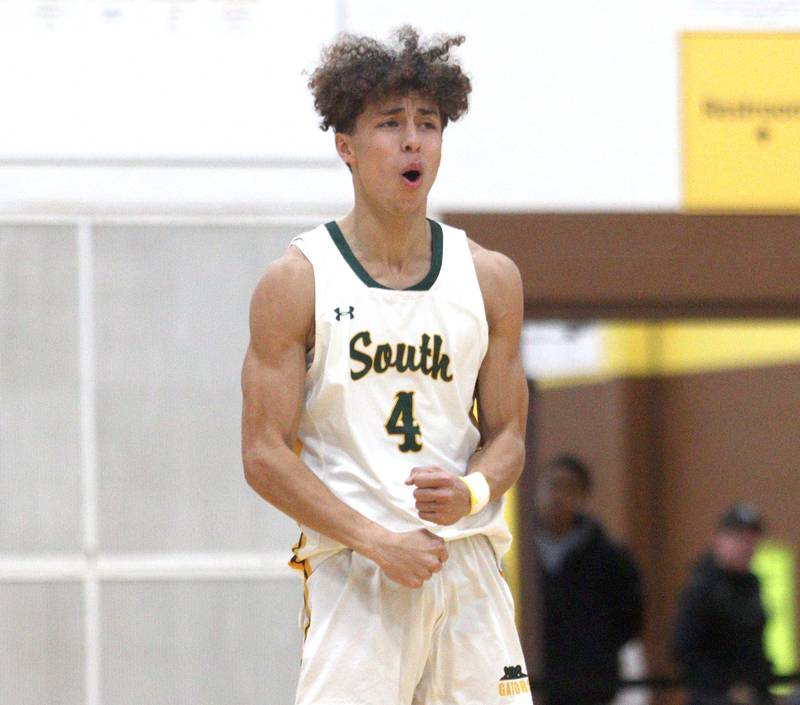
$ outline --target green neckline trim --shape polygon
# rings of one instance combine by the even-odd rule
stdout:
[[[390,287],[383,285],[373,279],[359,261],[351,249],[336,221],[329,221],[325,226],[342,256],[353,271],[365,285],[371,288],[376,288],[388,290],[395,290]],[[397,291],[422,291],[429,290],[436,281],[441,270],[443,255],[443,232],[439,223],[431,219],[427,219],[431,228],[431,266],[424,279],[413,285]]]

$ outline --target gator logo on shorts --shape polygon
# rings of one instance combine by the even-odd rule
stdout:
[[[508,666],[504,667],[504,675],[499,681],[499,695],[502,697],[511,697],[525,693],[530,693],[530,688],[527,674],[523,673],[521,664],[514,666]]]

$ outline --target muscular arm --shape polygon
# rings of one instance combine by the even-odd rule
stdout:
[[[525,433],[528,405],[527,384],[521,360],[519,346],[523,315],[523,294],[521,277],[517,266],[505,255],[480,248],[474,255],[489,324],[489,346],[478,377],[478,408],[482,445],[470,462],[468,472],[482,472],[489,483],[492,501],[499,499],[517,480],[522,471],[525,457]]]
[[[252,297],[250,316],[251,337],[242,371],[243,410],[242,425],[242,450],[245,475],[248,483],[261,496],[280,510],[305,525],[363,554],[377,563],[390,578],[410,587],[417,587],[442,565],[447,556],[442,540],[426,532],[392,533],[368,519],[338,499],[293,452],[302,409],[306,368],[306,351],[314,322],[314,283],[312,266],[298,250],[291,248],[286,255],[269,266]]]
[[[473,244],[473,257],[484,301],[489,330],[488,348],[478,376],[478,408],[482,445],[470,460],[467,472],[482,472],[490,487],[492,501],[499,499],[516,481],[523,468],[525,449],[524,442],[528,403],[527,385],[519,353],[519,342],[523,317],[522,283],[518,269],[511,260],[499,253],[489,251]],[[416,485],[415,496],[417,509],[421,518],[441,524],[451,524],[470,513],[469,493],[464,483],[440,468],[422,467],[413,470],[407,483]]]

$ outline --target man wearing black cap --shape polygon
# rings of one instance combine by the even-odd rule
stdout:
[[[761,599],[758,579],[750,570],[751,560],[764,531],[763,521],[757,509],[750,504],[739,503],[730,508],[720,519],[710,552],[701,558],[681,596],[675,632],[674,655],[683,670],[690,690],[689,705],[766,705],[772,702],[768,687],[771,676],[771,665],[764,654],[763,643],[766,616]]]

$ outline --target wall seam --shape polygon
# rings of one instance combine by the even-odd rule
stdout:
[[[78,276],[79,365],[80,395],[82,519],[83,577],[84,688],[86,705],[101,705],[100,672],[101,644],[100,628],[100,585],[96,562],[98,545],[97,506],[97,454],[95,346],[93,234],[91,222],[81,219],[77,224]]]

